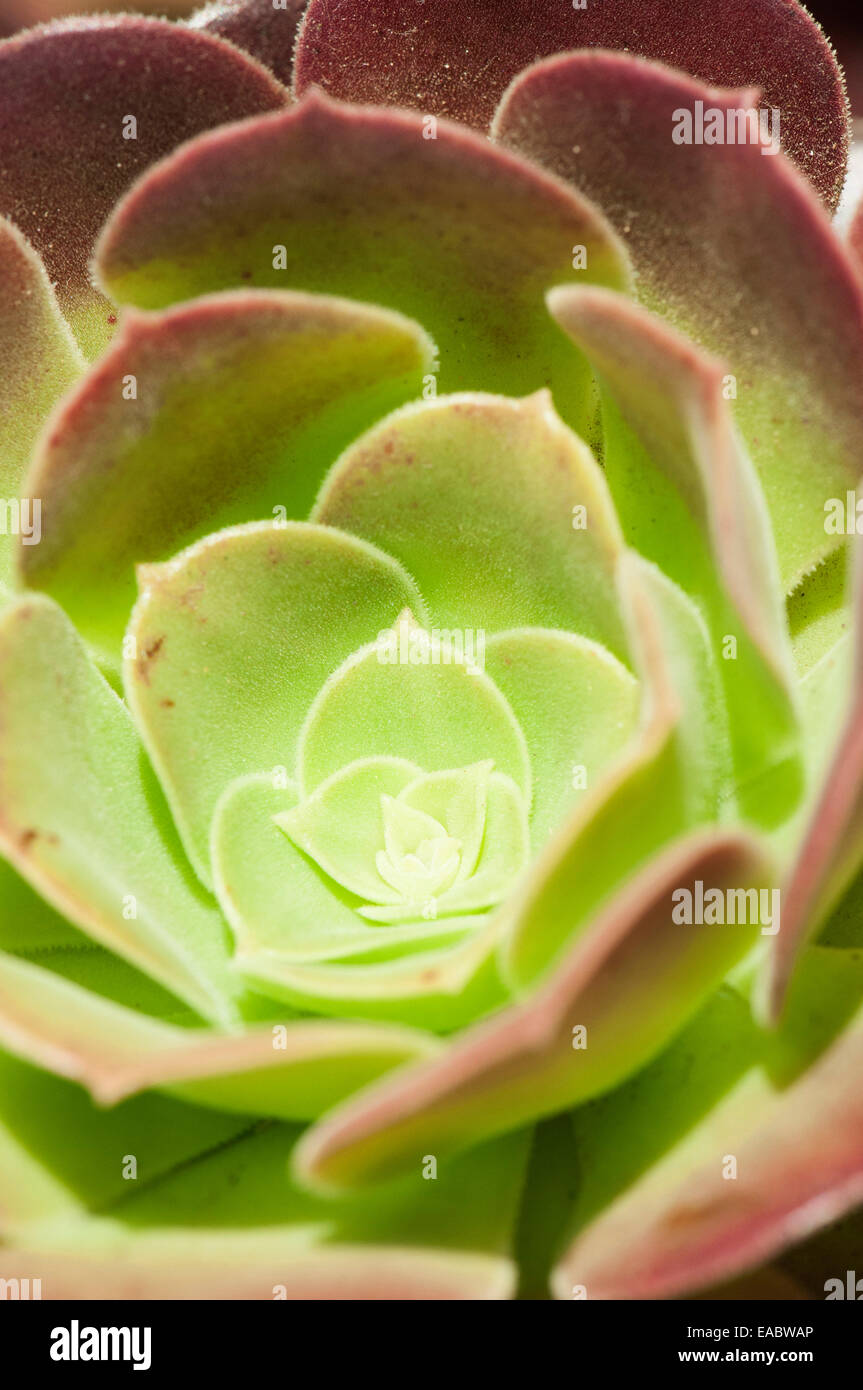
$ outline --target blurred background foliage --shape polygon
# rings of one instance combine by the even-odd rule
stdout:
[[[144,13],[172,18],[182,18],[201,6],[201,0],[129,0],[125,3],[116,3],[112,0],[0,0],[0,32],[7,35],[21,28],[67,16],[87,13],[126,12]]]

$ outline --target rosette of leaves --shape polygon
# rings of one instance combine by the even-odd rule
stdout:
[[[5,516],[0,617],[0,1275],[42,1281],[42,1296],[324,1298],[668,1297],[730,1287],[743,1297],[806,1297],[850,1258],[863,1193],[860,638],[852,559],[863,412],[863,293],[855,251],[830,224],[846,175],[847,113],[841,74],[819,29],[796,3],[722,1],[706,14],[676,0],[566,5],[315,0],[307,7],[242,0],[209,7],[186,25],[133,17],[62,21],[0,43],[0,479]],[[697,104],[752,138],[676,144],[674,115]],[[779,155],[758,132],[758,106],[783,122]]]

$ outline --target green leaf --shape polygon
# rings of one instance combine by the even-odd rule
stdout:
[[[408,806],[414,807],[435,818],[459,843],[459,867],[455,882],[459,883],[474,873],[485,835],[489,800],[489,782],[493,765],[486,760],[465,768],[419,775],[397,795]]]
[[[334,880],[356,897],[367,900],[397,902],[402,896],[382,879],[376,867],[376,857],[384,844],[385,830],[382,799],[390,801],[415,780],[419,773],[418,766],[403,759],[378,757],[359,760],[342,768],[318,787],[310,797],[274,817],[276,823],[296,848],[309,857]]]
[[[433,140],[420,115],[342,105],[313,92],[283,115],[233,126],[194,141],[143,179],[115,211],[100,240],[96,260],[100,285],[122,302],[153,309],[216,290],[241,286],[289,287],[346,296],[406,312],[427,327],[438,345],[440,368],[427,382],[427,392],[472,389],[518,395],[548,385],[565,420],[581,431],[593,419],[589,374],[584,363],[573,362],[558,331],[543,312],[542,295],[552,284],[585,280],[621,288],[629,281],[619,243],[593,209],[574,192],[460,126],[438,121]]]
[[[128,629],[135,648],[125,665],[125,685],[129,704],[166,794],[188,853],[202,880],[209,883],[209,825],[220,793],[237,777],[271,767],[293,776],[299,730],[314,696],[341,661],[391,623],[406,604],[422,606],[415,586],[398,564],[366,543],[326,528],[298,523],[262,523],[226,530],[196,544],[163,567],[147,568],[141,576],[142,594]]]
[[[383,944],[377,958],[369,961],[364,954],[337,960],[300,964],[275,952],[262,951],[238,958],[237,967],[249,985],[300,1009],[326,1015],[405,1023],[447,1034],[496,1008],[508,998],[508,991],[502,980],[495,955],[501,929],[497,916],[470,915],[445,918],[440,922],[415,926],[370,926],[385,941],[402,931],[409,944],[407,951],[402,943],[389,952]],[[426,949],[410,950],[417,940]]]
[[[376,419],[419,391],[434,349],[419,327],[395,314],[322,296],[245,290],[201,299],[161,314],[126,313],[113,344],[57,412],[36,453],[27,486],[43,501],[44,533],[41,545],[19,552],[27,585],[50,592],[110,664],[119,663],[121,637],[135,597],[135,564],[166,560],[183,546],[222,527],[242,522],[306,517],[331,459]]]
[[[382,931],[371,926],[355,911],[363,899],[345,891],[313,861],[297,849],[278,824],[297,801],[296,789],[275,788],[270,774],[240,778],[226,789],[216,808],[213,824],[212,855],[216,890],[235,937],[240,968],[252,970],[258,955],[273,969],[278,960],[286,966],[343,958],[384,959],[414,948],[429,947],[466,934],[463,922],[428,921]],[[317,815],[333,803],[325,784],[321,801],[311,797],[305,822],[317,853],[326,861],[329,849],[350,856],[351,841],[333,840],[333,824]],[[365,769],[376,778],[393,772],[393,760],[372,760],[360,766],[360,784],[366,785]],[[363,845],[364,826],[342,823],[347,833],[354,833],[354,847]],[[339,804],[344,780],[337,776],[330,785]]]
[[[3,1195],[0,1205],[0,1234],[7,1239],[16,1226],[39,1222],[51,1217],[78,1210],[79,1204],[71,1190],[39,1163],[25,1143],[6,1122],[5,1115],[0,1118],[0,1189]],[[10,1268],[8,1272],[13,1277],[28,1277],[20,1267],[17,1271]]]
[[[796,782],[798,796],[803,789],[792,668],[781,586],[767,512],[758,478],[736,435],[724,394],[728,380],[725,366],[697,350],[692,343],[623,298],[603,291],[562,289],[548,296],[552,313],[596,367],[603,385],[605,434],[604,465],[628,544],[653,562],[697,603],[708,625],[727,704],[740,803],[748,821],[767,827],[787,818]]]
[[[516,782],[527,800],[530,794],[530,765],[523,735],[506,701],[494,684],[446,632],[427,631],[405,612],[388,632],[381,630],[376,640],[352,654],[323,687],[311,707],[299,741],[298,778],[306,795],[339,769],[359,758],[385,756],[407,759],[428,772],[456,769],[487,759]]]
[[[176,1028],[105,999],[45,969],[0,953],[0,1040],[11,1054],[85,1087],[98,1105],[112,1105],[140,1091],[154,1089],[214,1110],[295,1120],[314,1118],[386,1072],[405,1063],[436,1054],[439,1044],[418,1030],[354,1023],[288,1020],[231,1037]]]
[[[511,1297],[516,1279],[510,1254],[527,1149],[526,1135],[493,1144],[426,1174],[419,1163],[411,1177],[371,1200],[324,1202],[286,1181],[285,1161],[297,1139],[296,1127],[272,1124],[246,1132],[151,1183],[131,1184],[96,1217],[71,1214],[21,1229],[17,1244],[0,1252],[0,1276],[9,1277],[23,1267],[36,1267],[56,1297],[188,1297],[190,1291],[212,1299],[423,1300],[484,1300]]]
[[[728,793],[731,772],[725,713],[714,658],[703,621],[691,601],[653,567],[630,554],[621,566],[620,584],[641,677],[642,721],[631,742],[549,840],[533,874],[505,908],[507,929],[503,952],[504,972],[512,988],[526,989],[549,969],[560,953],[628,878],[680,834],[719,819],[722,796]]]
[[[455,914],[476,912],[488,909],[503,901],[529,860],[529,835],[524,800],[514,782],[500,773],[492,773],[488,779],[482,848],[472,871],[464,876],[453,868],[451,876],[456,881],[443,883],[436,889],[426,888],[418,899],[398,907],[364,908],[360,911],[367,919],[382,922],[395,922],[416,914],[418,903],[432,906],[438,919]],[[409,788],[394,805],[401,808],[410,794]],[[461,841],[447,841],[447,850],[450,843],[460,846]]]
[[[751,947],[759,925],[678,925],[671,910],[681,889],[695,896],[699,881],[722,892],[759,887],[770,882],[769,869],[759,848],[748,837],[715,831],[699,833],[675,844],[626,885],[575,946],[550,980],[521,1002],[452,1041],[441,1057],[406,1070],[335,1110],[308,1133],[296,1154],[296,1173],[315,1187],[344,1190],[387,1179],[410,1168],[417,1154],[430,1151],[445,1155],[607,1091],[647,1063],[695,1013],[729,970]]]
[[[18,547],[28,555],[42,540],[42,495],[36,490],[20,500],[31,451],[50,411],[62,394],[72,386],[84,369],[84,360],[58,308],[54,292],[40,259],[14,225],[0,216],[0,522],[0,603],[5,588],[13,584],[13,559]]]
[[[450,888],[458,872],[460,861],[460,842],[447,834],[446,827],[427,813],[393,797],[385,796],[382,800],[384,847],[376,856],[379,874],[397,894],[400,901],[416,914],[424,896],[436,897]],[[422,894],[426,886],[430,893]]]
[[[604,475],[587,447],[560,421],[545,390],[522,401],[468,394],[405,407],[352,445],[327,478],[313,512],[314,519],[364,537],[401,561],[416,580],[435,623],[441,627],[494,631],[524,625],[560,628],[600,641],[625,660],[626,643],[613,585],[614,569],[623,541]]]
[[[143,973],[109,950],[96,945],[82,933],[77,933],[76,945],[42,950],[17,950],[15,959],[49,971],[54,976],[78,986],[103,999],[126,1007],[138,1015],[175,1025],[185,1031],[201,1028],[201,1017],[151,977]],[[246,1021],[272,1015],[274,1005],[256,996],[244,1002],[243,1015]]]
[[[153,977],[203,1016],[226,1024],[237,1017],[239,987],[228,971],[222,917],[193,882],[123,704],[95,670],[67,619],[49,599],[38,596],[21,598],[0,613],[0,846],[22,876],[85,933]]]

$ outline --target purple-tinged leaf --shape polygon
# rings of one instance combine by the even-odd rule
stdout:
[[[418,393],[434,349],[418,325],[386,311],[319,296],[246,290],[197,300],[160,314],[127,313],[110,348],[55,413],[36,450],[26,487],[42,501],[42,538],[38,547],[19,546],[18,562],[26,584],[53,594],[108,663],[118,663],[121,637],[136,596],[135,564],[165,560],[186,544],[227,525],[255,520],[305,517],[333,458],[384,413]]]
[[[715,86],[760,86],[764,106],[781,108],[786,152],[802,167],[830,208],[835,207],[842,189],[848,145],[848,106],[841,69],[819,26],[796,0],[713,0],[708,6],[688,0],[593,0],[578,8],[563,0],[421,0],[312,0],[298,37],[295,79],[298,94],[314,83],[343,100],[418,108],[487,129],[496,103],[511,80],[537,59],[564,52],[595,47],[637,54],[686,71]]]
[[[96,236],[117,200],[138,174],[184,141],[213,126],[280,108],[290,97],[272,75],[246,55],[214,37],[159,20],[124,16],[66,20],[28,31],[0,43],[0,149],[2,153],[0,212],[14,220],[44,259],[51,279],[57,283],[60,302],[88,356],[95,355],[108,339],[115,316],[112,306],[92,288],[88,265]]]
[[[278,6],[271,0],[213,0],[188,20],[190,27],[203,30],[237,45],[270,69],[279,80],[289,87],[292,81],[294,48],[298,27],[308,0],[285,0]]]
[[[24,500],[19,497],[33,446],[54,403],[75,382],[85,368],[84,360],[57,306],[55,296],[39,258],[15,226],[0,217],[0,503],[11,509],[0,532],[0,595],[13,578],[13,548],[17,542],[32,550],[41,539],[41,497],[38,493]]]
[[[340,1107],[310,1131],[297,1150],[297,1173],[311,1185],[339,1189],[385,1179],[410,1168],[425,1151],[445,1154],[573,1104],[614,1085],[635,1065],[658,1051],[744,949],[754,928],[681,926],[671,921],[672,892],[701,880],[720,889],[763,883],[767,865],[752,840],[725,832],[703,832],[675,845],[631,881],[577,942],[553,977],[524,1001],[463,1034],[437,1059],[411,1067]],[[588,1047],[575,1050],[574,1029],[585,1027]]]
[[[245,285],[311,290],[374,303],[411,315],[431,333],[439,350],[439,369],[426,377],[424,395],[470,389],[516,396],[549,385],[561,416],[584,434],[594,421],[589,370],[546,314],[541,296],[554,284],[590,282],[622,289],[629,275],[618,239],[592,207],[566,186],[465,128],[441,121],[433,129],[415,113],[343,106],[315,93],[287,112],[213,132],[189,144],[144,177],[118,207],[100,241],[97,254],[100,283],[119,300],[143,308],[158,308],[211,291]]]

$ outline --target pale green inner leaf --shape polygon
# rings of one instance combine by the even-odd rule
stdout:
[[[328,680],[313,704],[300,737],[299,780],[307,794],[338,769],[360,758],[376,756],[400,757],[415,762],[427,772],[467,767],[481,760],[492,760],[497,770],[511,776],[527,797],[530,793],[530,767],[524,737],[509,706],[488,676],[460,654],[449,640],[438,640],[405,615],[389,633],[381,632],[377,641],[357,652]]]

